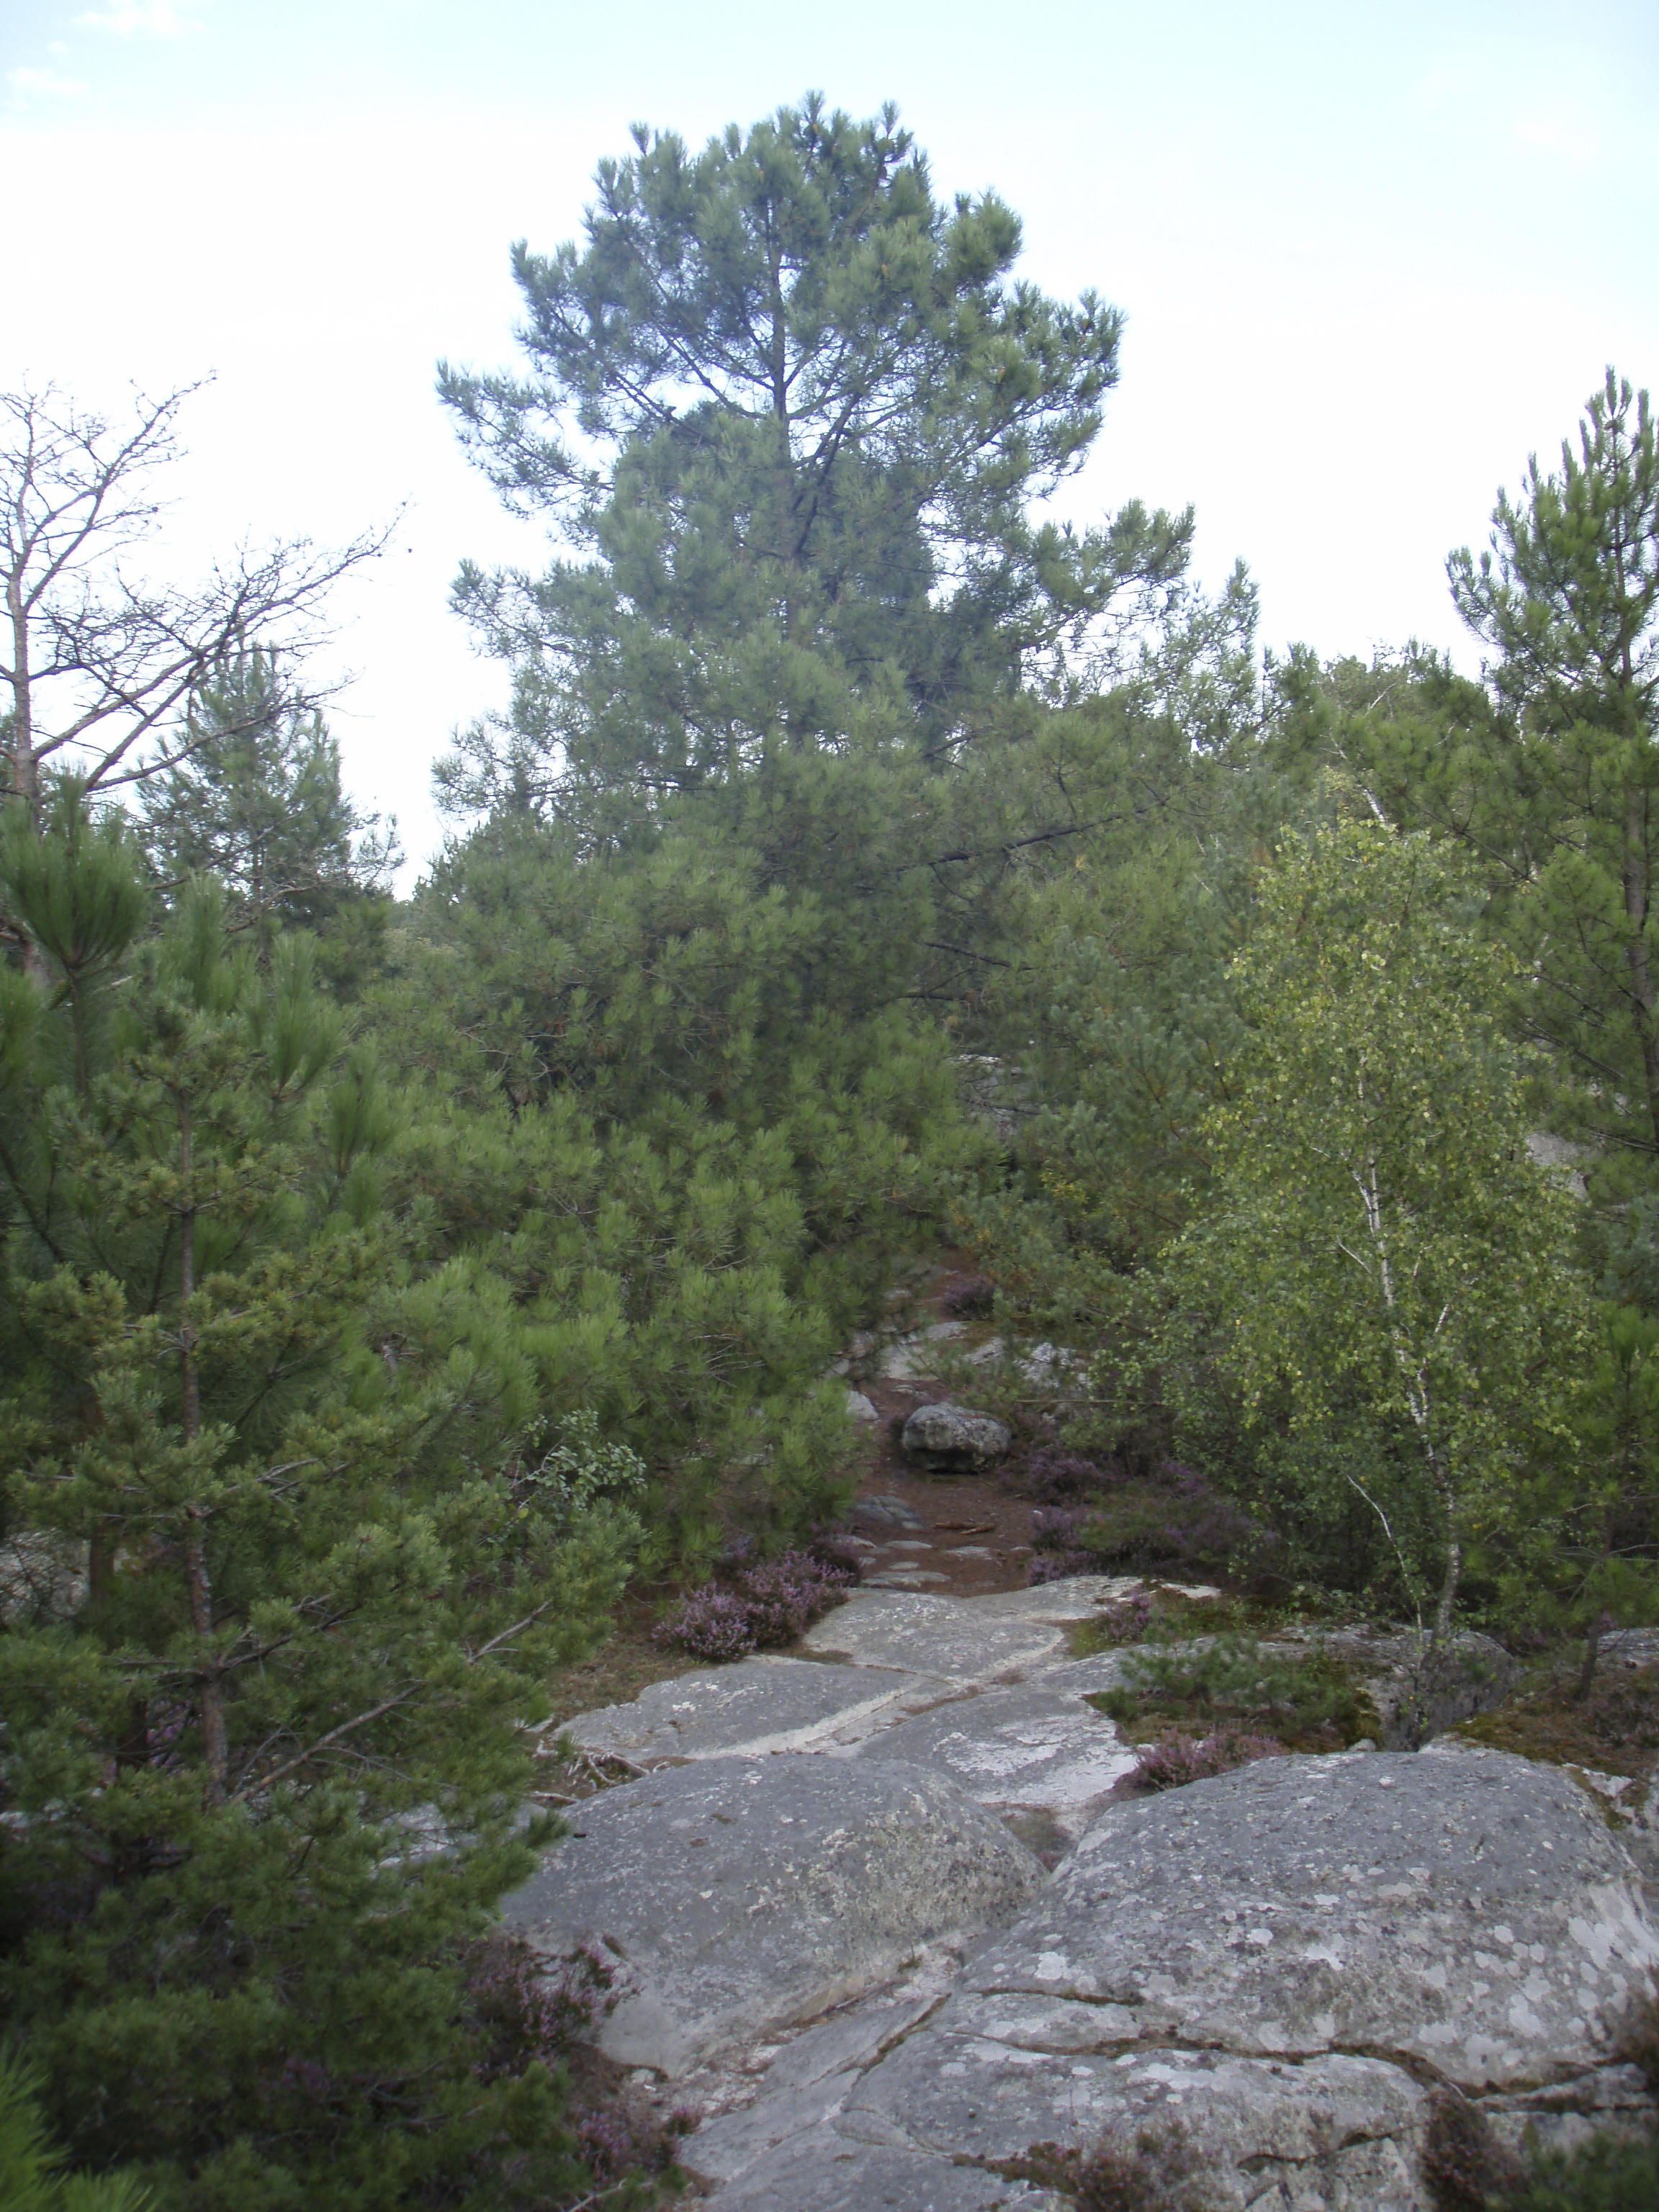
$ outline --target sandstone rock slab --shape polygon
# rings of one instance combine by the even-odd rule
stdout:
[[[701,2125],[682,2161],[704,2182],[734,2179],[755,2162],[838,2113],[863,2072],[936,2007],[937,1998],[908,1995],[902,1990],[877,1994],[799,2033],[773,2056],[763,2049],[751,2055],[750,2064],[765,2066],[763,2087],[757,2099],[723,2112]]]
[[[1037,1911],[981,1953],[963,1980],[966,1991],[1060,1999],[1087,2008],[1091,2035],[1125,2045],[1154,2040],[1226,2049],[1242,2056],[1303,2059],[1336,2048],[1395,2053],[1474,2094],[1561,2077],[1610,2063],[1615,2025],[1659,1968],[1659,1935],[1644,1913],[1632,1864],[1588,1798],[1563,1774],[1503,1753],[1436,1748],[1422,1753],[1277,1759],[1105,1812],[1056,1875]]]
[[[895,2136],[908,2148],[955,2145],[957,2155],[991,2162],[1018,2159],[1036,2142],[1111,2145],[1124,2154],[1147,2139],[1153,2171],[1184,2154],[1202,2181],[1201,2202],[1213,2212],[1271,2207],[1277,2212],[1425,2212],[1417,2180],[1416,2148],[1426,2115],[1426,2092],[1402,2068],[1361,2055],[1330,2054],[1297,2066],[1223,2052],[1165,2050],[1133,2055],[1073,2043],[1045,2049],[1041,2025],[999,2026],[968,2008],[941,2018],[848,2093],[836,2124],[845,2139]]]
[[[1052,1814],[1064,1836],[1076,1838],[1115,1784],[1135,1765],[1139,1753],[1123,1744],[1111,1723],[1083,1700],[1081,1691],[1051,1691],[1045,1674],[1034,1684],[992,1689],[937,1706],[915,1718],[896,1722],[866,1741],[860,1755],[897,1759],[933,1766],[948,1774],[979,1802],[994,1809],[1039,1808]]]
[[[1062,1629],[1050,1620],[1002,1619],[974,1612],[969,1603],[935,1595],[871,1590],[866,1588],[806,1632],[803,1647],[822,1654],[837,1653],[860,1668],[881,1668],[930,1676],[953,1685],[989,1681],[1004,1674],[1027,1669],[1061,1656],[1066,1645]]]
[[[620,1753],[635,1763],[726,1755],[763,1757],[775,1751],[804,1749],[905,1698],[923,1698],[933,1686],[929,1677],[881,1667],[852,1668],[786,1657],[756,1656],[731,1665],[699,1670],[651,1685],[629,1704],[596,1709],[573,1717],[564,1731],[586,1750]]]
[[[1023,1589],[988,1593],[959,1601],[977,1619],[1066,1622],[1091,1618],[1103,1607],[1136,1594],[1146,1586],[1140,1576],[1085,1575],[1061,1578]]]
[[[900,1763],[777,1757],[763,1759],[710,1759],[660,1771],[585,1802],[572,1814],[575,1832],[548,1851],[532,1880],[502,1902],[502,1919],[549,1958],[563,1958],[585,1942],[599,1944],[617,1968],[615,2006],[596,2030],[599,2047],[620,2062],[675,2075],[719,2049],[801,2021],[892,1977],[916,1945],[949,1935],[963,1938],[1010,1921],[1042,1885],[1041,1865],[988,1813],[937,1772]]]
[[[954,2161],[948,2153],[863,2145],[847,2138],[831,2120],[801,2135],[706,2201],[719,2212],[1001,2212],[1006,2206],[1024,2212],[1071,2212],[1060,2197]]]
[[[757,2212],[765,2203],[842,2206],[922,2203],[949,2157],[957,2176],[1016,2159],[1042,2140],[1132,2151],[1143,2137],[1189,2159],[1212,2212],[1431,2212],[1419,2156],[1437,2087],[1450,2082],[1476,2100],[1504,2139],[1568,2142],[1595,2124],[1638,2124],[1653,2115],[1653,2094],[1614,2046],[1622,2007],[1650,1984],[1659,1940],[1636,1899],[1630,1862],[1585,1795],[1561,1774],[1506,1755],[1462,1749],[1273,1761],[1107,1811],[1020,1919],[975,1954],[941,2008],[838,2091],[810,2131],[757,2158],[710,2212]],[[796,2196],[813,2171],[836,2174],[835,2194]]]

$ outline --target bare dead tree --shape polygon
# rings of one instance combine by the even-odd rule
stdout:
[[[155,536],[162,505],[152,489],[155,476],[179,456],[176,417],[199,386],[185,386],[158,400],[137,398],[131,420],[120,427],[77,408],[53,387],[0,394],[0,562],[9,641],[0,646],[0,684],[10,691],[4,726],[5,781],[11,794],[39,813],[42,764],[59,755],[94,788],[107,790],[163,772],[202,741],[185,705],[253,641],[289,647],[289,665],[322,637],[321,604],[332,584],[383,549],[386,532],[367,532],[341,550],[322,550],[303,538],[256,551],[246,544],[195,589],[136,581],[130,569],[135,548]]]

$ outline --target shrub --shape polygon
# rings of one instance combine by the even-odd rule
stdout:
[[[693,1656],[716,1663],[736,1660],[758,1648],[748,1607],[743,1598],[715,1583],[708,1583],[686,1596],[677,1611],[660,1623],[653,1632],[653,1640],[665,1644],[677,1644]]]
[[[1492,2201],[1495,2212],[1650,2212],[1659,2201],[1659,2138],[1639,2140],[1600,2134],[1570,2153],[1546,2153],[1540,2157],[1523,2185]],[[1446,2200],[1446,2212],[1455,2200]]]
[[[954,1318],[966,1319],[987,1317],[993,1310],[996,1286],[992,1279],[981,1273],[964,1279],[946,1292],[941,1303],[945,1314]]]
[[[710,1583],[686,1596],[678,1608],[653,1632],[658,1643],[677,1644],[697,1657],[718,1663],[738,1659],[754,1650],[787,1645],[842,1599],[847,1588],[859,1579],[859,1565],[829,1540],[809,1551],[792,1550],[738,1572],[733,1588]]]
[[[1140,1642],[1164,1620],[1164,1607],[1152,1593],[1143,1589],[1101,1609],[1090,1621],[1091,1649],[1104,1649]]]
[[[1030,1497],[1037,1505],[1060,1505],[1094,1496],[1111,1480],[1095,1460],[1038,1449],[1010,1468],[1003,1476],[1004,1486]]]
[[[1034,1587],[1057,1580],[1099,1571],[1099,1560],[1079,1545],[1079,1534],[1088,1516],[1086,1508],[1039,1507],[1032,1514],[1032,1557],[1028,1566],[1028,1585]]]
[[[1284,1755],[1285,1747],[1273,1737],[1223,1729],[1200,1740],[1173,1732],[1144,1751],[1127,1784],[1137,1794],[1151,1794],[1224,1773],[1257,1759]]]
[[[1208,1478],[1181,1462],[1165,1461],[1149,1477],[1119,1483],[1109,1489],[1079,1540],[1102,1561],[1121,1566],[1225,1563],[1240,1554],[1258,1552],[1272,1544],[1274,1539],[1214,1487]]]
[[[1126,1658],[1123,1686],[1091,1696],[1091,1702],[1126,1726],[1188,1735],[1227,1729],[1270,1733],[1287,1749],[1332,1750],[1366,1732],[1369,1717],[1362,1717],[1359,1703],[1342,1669],[1321,1653],[1286,1657],[1265,1653],[1253,1638],[1224,1635],[1203,1649],[1133,1652]]]
[[[1032,2144],[1022,2158],[988,2162],[1006,2179],[1031,2182],[1069,2199],[1075,2212],[1203,2212],[1206,2201],[1201,2191],[1202,2164],[1177,2130],[1164,2135],[1143,2130],[1132,2147],[1103,2142],[1090,2152],[1050,2142]]]

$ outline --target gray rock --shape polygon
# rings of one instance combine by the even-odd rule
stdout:
[[[847,1409],[850,1419],[861,1423],[871,1424],[878,1422],[881,1418],[878,1408],[866,1394],[849,1388],[847,1394]]]
[[[936,1595],[872,1590],[867,1582],[848,1601],[809,1629],[802,1641],[805,1650],[842,1656],[859,1668],[884,1668],[933,1677],[940,1682],[965,1686],[985,1683],[1063,1655],[1064,1631],[1049,1620],[1003,1620],[976,1614],[969,1603]]]
[[[920,1407],[906,1420],[900,1442],[906,1457],[933,1473],[982,1473],[1006,1456],[1012,1443],[1012,1431],[993,1415],[947,1403]]]
[[[761,1757],[777,1750],[801,1750],[907,1698],[914,1704],[937,1693],[928,1677],[880,1667],[851,1668],[785,1657],[755,1656],[735,1664],[702,1669],[651,1685],[632,1703],[589,1711],[566,1723],[566,1732],[585,1749],[620,1754],[637,1763],[724,1755]]]
[[[861,2145],[838,2132],[833,2123],[811,2129],[707,2201],[720,2212],[1000,2212],[1000,2208],[1018,2206],[1020,2212],[1071,2212],[1063,2199],[955,2161],[947,2152]],[[687,2162],[696,2169],[695,2154],[688,2151]]]
[[[1145,1587],[1143,1577],[1084,1575],[1066,1577],[1020,1590],[989,1593],[962,1601],[975,1618],[1063,1622],[1089,1619],[1103,1607],[1133,1595]],[[1213,1597],[1218,1594],[1213,1589],[1194,1586],[1184,1594]]]
[[[1033,1346],[1017,1363],[1019,1373],[1025,1381],[1036,1386],[1057,1385],[1067,1372],[1079,1364],[1079,1355],[1073,1350],[1044,1341]]]
[[[5,1625],[44,1624],[70,1619],[85,1601],[88,1594],[88,1547],[51,1530],[20,1532],[0,1544],[0,1622]]]
[[[920,1334],[909,1334],[896,1340],[883,1354],[879,1372],[884,1379],[894,1381],[924,1379],[932,1372],[933,1362]]]
[[[917,1511],[904,1499],[891,1495],[878,1495],[857,1499],[849,1510],[849,1517],[868,1527],[920,1528],[925,1525]]]
[[[1050,1814],[1060,1836],[1069,1839],[1080,1834],[1115,1783],[1135,1765],[1138,1753],[1124,1746],[1109,1719],[1085,1703],[1080,1688],[1051,1691],[1046,1676],[1030,1685],[988,1689],[974,1697],[952,1700],[866,1738],[860,1755],[926,1764],[948,1774],[981,1803],[998,1811],[1038,1808]]]
[[[966,1981],[973,1990],[1081,2001],[1116,2043],[1164,2039],[1271,2057],[1298,2057],[1335,2048],[1399,2053],[1473,2093],[1570,2075],[1609,2061],[1609,2028],[1659,1966],[1659,1939],[1639,1904],[1631,1862],[1586,1796],[1563,1774],[1503,1753],[1437,1749],[1420,1753],[1278,1759],[1106,1812],[1056,1875],[1041,1911],[981,1956]]]
[[[892,1976],[917,1944],[949,1935],[964,1937],[1012,1919],[1042,1883],[1041,1866],[992,1816],[937,1773],[901,1764],[794,1758],[708,1760],[659,1772],[585,1802],[571,1814],[575,1832],[547,1852],[535,1877],[502,1903],[502,1918],[547,1957],[563,1958],[585,1942],[599,1943],[617,1966],[617,2002],[597,2031],[599,2046],[619,2062],[674,2075],[721,2048],[806,2019]]]
[[[1089,2147],[1105,2141],[1124,2154],[1146,2137],[1154,2173],[1181,2147],[1201,2174],[1201,2203],[1217,2212],[1428,2212],[1416,2183],[1416,2141],[1426,2117],[1427,2092],[1402,2069],[1365,2055],[1331,2054],[1294,2064],[1222,2051],[1156,2049],[1133,2054],[1112,2048],[1105,2034],[1087,2038],[1078,2022],[951,2007],[852,2090],[833,2125],[844,2140],[916,2149],[949,2144],[963,2160],[1011,2160],[1043,2140]],[[751,2170],[750,2186],[767,2179],[764,2163]]]
[[[683,2161],[703,2181],[731,2180],[763,2155],[838,2112],[860,2075],[935,2008],[937,1999],[907,1996],[879,1993],[802,2032],[770,2057],[764,2049],[751,2057],[750,2066],[765,2065],[763,2089],[758,2100],[722,2112],[700,2127]]]
[[[930,2160],[1008,2160],[1042,2139],[1133,2147],[1142,2136],[1184,2142],[1215,2212],[1430,2212],[1419,2161],[1436,2083],[1453,2083],[1487,2108],[1500,2136],[1568,2142],[1592,2124],[1650,2118],[1654,2098],[1613,2047],[1620,2015],[1659,1964],[1659,1938],[1638,1905],[1629,1860],[1584,1794],[1563,1775],[1505,1755],[1462,1749],[1358,1758],[1284,1759],[1106,1811],[1021,1920],[976,1954],[942,2008],[852,2085],[812,2135],[751,2165],[737,2195],[716,2192],[718,2212],[818,2200],[786,2192],[806,2154],[842,2177],[833,2206],[877,2202],[889,2175],[928,2176]]]
[[[1455,1724],[1502,1705],[1521,1679],[1521,1665],[1490,1637],[1473,1632],[1460,1633],[1446,1645],[1435,1649],[1411,1632],[1380,1636],[1367,1630],[1337,1630],[1279,1640],[1316,1644],[1347,1662],[1378,1712],[1384,1750],[1416,1750]]]

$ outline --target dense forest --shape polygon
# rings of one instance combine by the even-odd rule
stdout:
[[[1371,663],[1262,651],[1248,571],[1208,593],[1191,576],[1194,516],[1129,507],[1084,530],[1048,518],[1103,429],[1122,318],[1093,294],[1064,303],[1018,279],[1019,221],[996,197],[944,202],[894,114],[860,123],[811,102],[698,149],[647,131],[599,171],[582,239],[545,258],[516,248],[522,362],[497,374],[442,365],[438,393],[473,462],[550,545],[540,570],[459,569],[454,608],[511,672],[510,706],[462,731],[434,769],[453,834],[412,895],[394,896],[395,834],[351,804],[302,649],[331,581],[374,548],[282,549],[174,597],[130,586],[114,557],[151,531],[182,394],[110,426],[48,393],[5,402],[6,803],[0,815],[0,1534],[9,1547],[0,1659],[0,2123],[37,2205],[186,2212],[645,2203],[650,2173],[618,2183],[557,2065],[557,2021],[489,1933],[489,1911],[551,1831],[520,1818],[550,1673],[596,1648],[629,1588],[668,1603],[733,1555],[822,1540],[845,1514],[864,1449],[827,1365],[920,1254],[969,1253],[1008,1336],[1073,1348],[1086,1380],[1036,1442],[1076,1468],[1070,1538],[1098,1562],[1175,1553],[1250,1587],[1419,1624],[1580,1643],[1587,1680],[1607,1627],[1659,1618],[1659,461],[1648,402],[1613,372],[1447,571],[1483,676],[1411,645]]]

